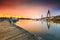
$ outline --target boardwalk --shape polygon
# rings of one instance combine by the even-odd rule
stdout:
[[[32,34],[27,31],[24,30],[24,29],[17,27],[19,26],[14,25],[10,25],[10,23],[5,20],[1,22],[0,23],[0,40],[38,40],[38,38]]]

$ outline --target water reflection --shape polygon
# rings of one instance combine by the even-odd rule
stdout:
[[[52,23],[47,20],[46,21],[47,26],[48,30],[50,27],[50,23]],[[41,20],[41,24],[43,25],[43,20]]]
[[[36,35],[45,39],[46,40],[60,40],[60,24],[56,23],[55,23],[52,21],[48,22],[50,21],[38,21],[26,20],[20,20],[15,24],[30,32]]]
[[[50,26],[50,21],[49,23],[47,19],[47,27],[49,30]]]
[[[43,24],[43,20],[41,20],[41,24]]]

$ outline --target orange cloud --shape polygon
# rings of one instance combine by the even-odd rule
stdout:
[[[46,14],[46,13],[48,9],[44,6],[34,5],[29,5],[31,6],[27,5],[21,5],[19,6],[11,7],[5,8],[7,7],[2,7],[0,10],[0,14],[7,14],[15,16],[25,17],[34,18],[40,18],[41,14]]]

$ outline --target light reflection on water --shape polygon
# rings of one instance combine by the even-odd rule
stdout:
[[[36,35],[36,36],[40,36],[45,39],[48,40],[60,40],[60,24],[55,23],[46,21],[38,21],[26,20],[20,20],[15,24],[26,30]]]

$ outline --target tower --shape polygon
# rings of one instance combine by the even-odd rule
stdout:
[[[48,10],[47,15],[47,20],[50,20],[51,15],[50,10]]]
[[[48,18],[51,17],[50,11],[48,10],[47,16]]]
[[[41,15],[41,18],[43,18],[43,15]]]

